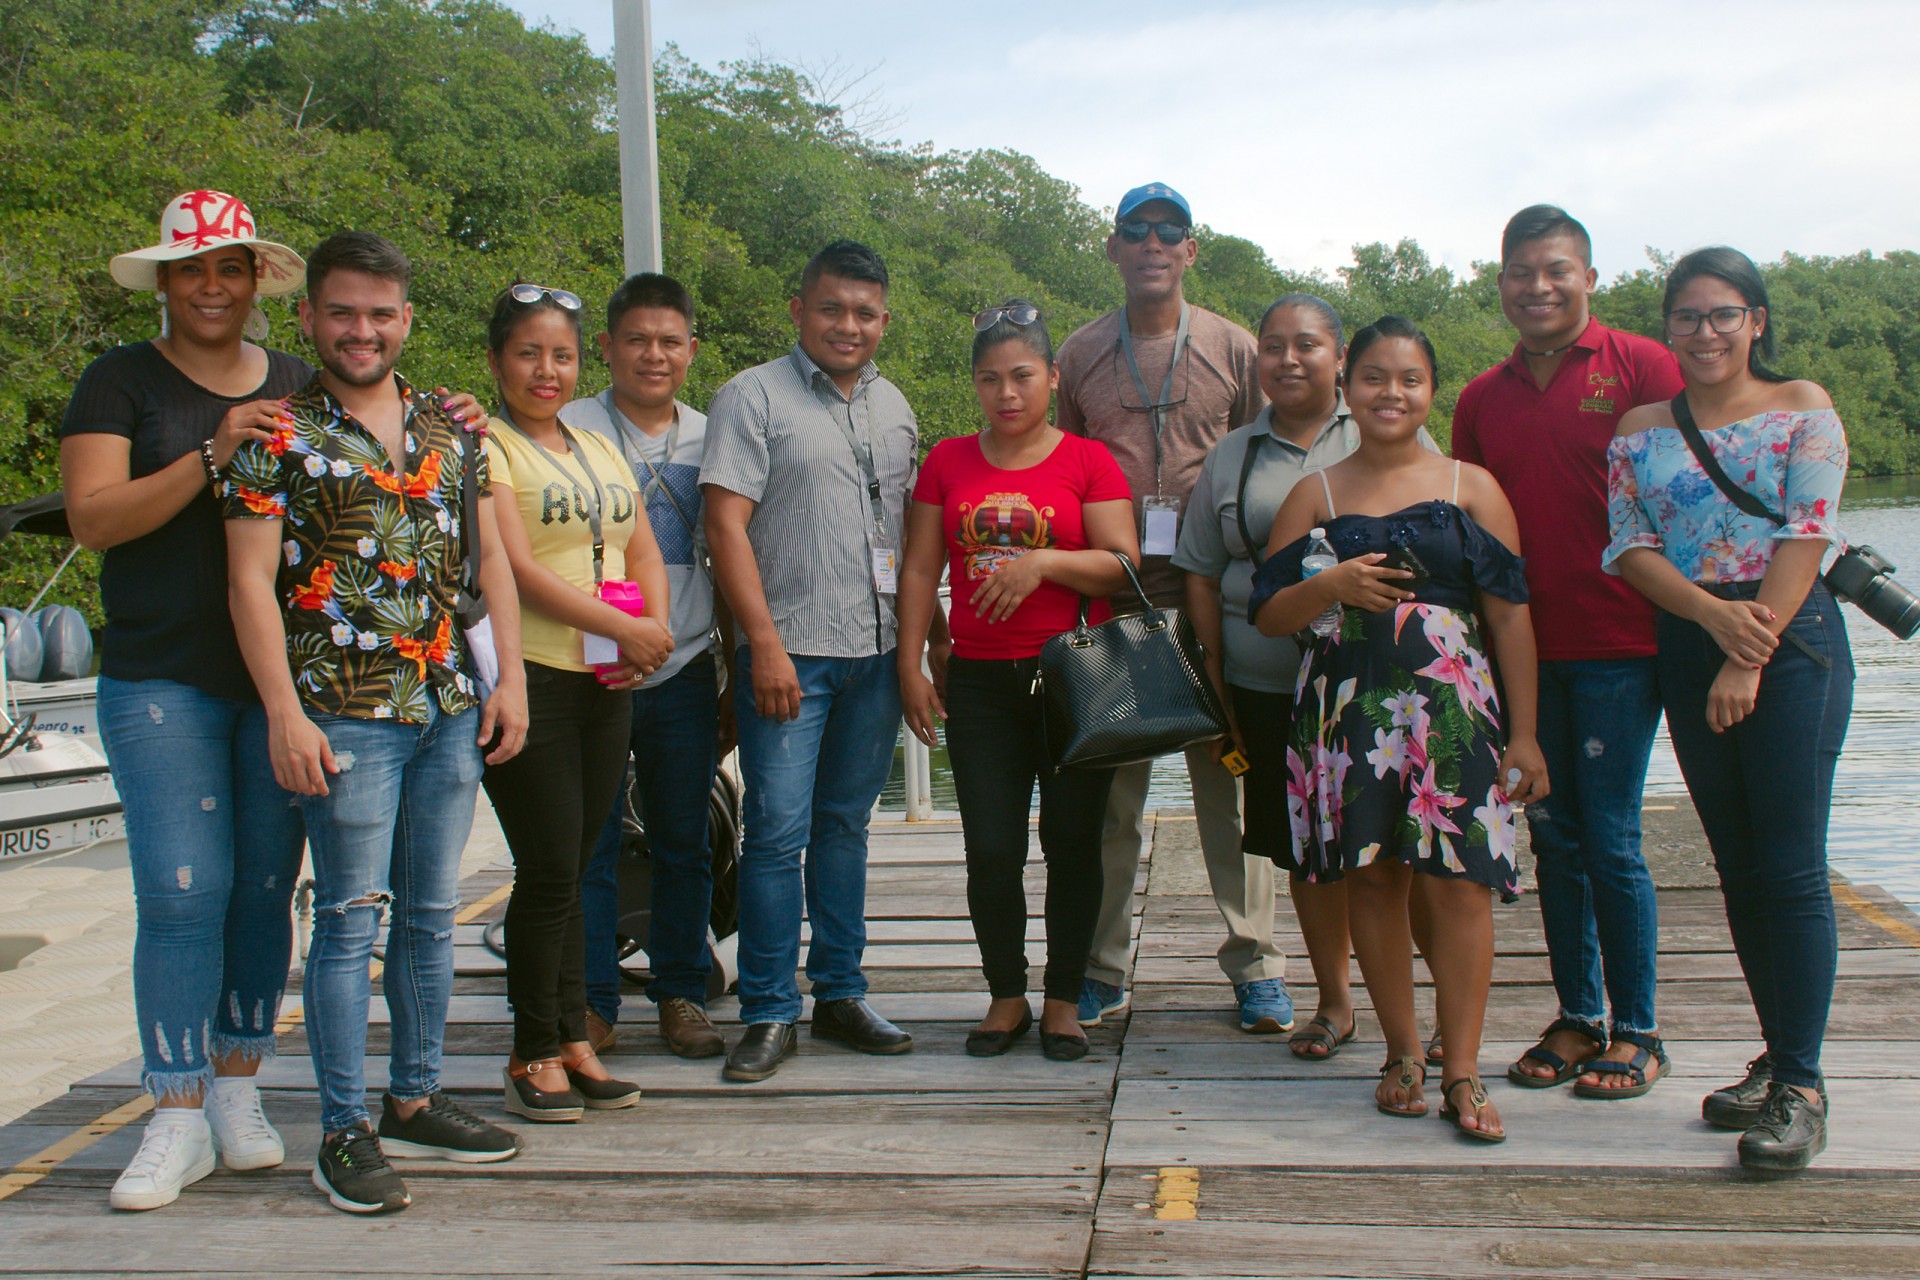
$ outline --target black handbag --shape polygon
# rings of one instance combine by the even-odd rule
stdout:
[[[1090,599],[1082,597],[1077,628],[1048,639],[1040,653],[1034,685],[1043,702],[1045,744],[1054,768],[1105,768],[1147,760],[1223,736],[1228,730],[1227,716],[1204,670],[1204,652],[1189,622],[1178,610],[1151,605],[1127,556],[1116,553],[1142,606],[1142,613],[1120,615],[1098,625],[1089,625]]]

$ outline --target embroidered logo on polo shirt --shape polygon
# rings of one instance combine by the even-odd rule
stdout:
[[[1578,402],[1578,411],[1613,414],[1617,407],[1614,399],[1620,380],[1619,375],[1592,373],[1587,378],[1589,394]]]

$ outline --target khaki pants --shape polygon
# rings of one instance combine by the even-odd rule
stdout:
[[[1204,744],[1187,752],[1199,838],[1215,902],[1227,926],[1228,935],[1216,955],[1230,983],[1283,977],[1285,958],[1273,936],[1275,899],[1273,862],[1241,853],[1238,782],[1213,760]],[[1134,888],[1144,839],[1143,820],[1152,762],[1145,762],[1117,769],[1107,806],[1102,851],[1104,890],[1087,972],[1088,977],[1123,986],[1129,966]]]

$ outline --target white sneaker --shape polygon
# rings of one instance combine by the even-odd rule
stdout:
[[[182,1188],[208,1176],[215,1169],[216,1157],[209,1125],[198,1110],[189,1108],[157,1109],[147,1126],[137,1154],[115,1182],[109,1197],[111,1207],[120,1210],[152,1210],[169,1204],[178,1198]]]
[[[215,1147],[228,1170],[242,1171],[273,1167],[284,1162],[285,1151],[281,1136],[263,1114],[258,1088],[249,1077],[221,1077],[216,1079],[205,1100],[205,1113]]]

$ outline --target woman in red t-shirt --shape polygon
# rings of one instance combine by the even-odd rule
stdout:
[[[1048,421],[1049,400],[1059,381],[1049,335],[1032,303],[1016,299],[976,315],[972,377],[988,426],[976,435],[942,441],[931,450],[914,489],[898,603],[900,680],[907,725],[923,742],[935,745],[934,718],[943,717],[966,847],[969,906],[993,1002],[965,1045],[974,1057],[1002,1054],[1034,1022],[1026,993],[1024,868],[1028,852],[1028,816],[1036,780],[1040,791],[1040,840],[1048,871],[1045,912],[1048,949],[1041,1028],[1042,1051],[1053,1060],[1075,1060],[1088,1051],[1076,1009],[1102,891],[1100,835],[1113,770],[1050,769],[1042,740],[1042,705],[1032,686],[1044,641],[1075,626],[1081,594],[1096,598],[1095,619],[1109,613],[1103,597],[1125,584],[1124,571],[1113,553],[1139,559],[1129,486],[1106,446],[1063,432]],[[943,550],[950,559],[952,652],[942,692],[921,671],[921,657],[934,611]]]

